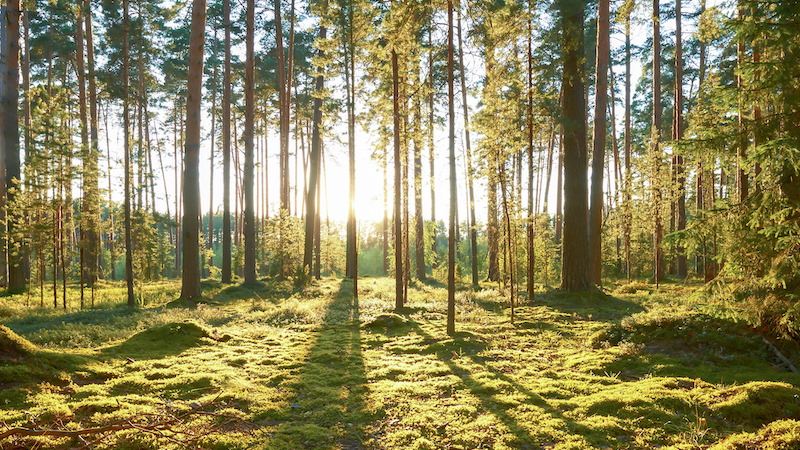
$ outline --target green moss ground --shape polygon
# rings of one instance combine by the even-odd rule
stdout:
[[[462,286],[457,295],[457,336],[445,334],[446,291],[436,284],[411,284],[407,309],[393,315],[393,279],[360,279],[360,299],[354,301],[351,282],[326,278],[299,292],[287,283],[268,282],[255,287],[204,282],[205,301],[195,309],[165,306],[178,295],[178,283],[163,283],[142,289],[146,305],[132,310],[121,305],[121,285],[109,284],[97,291],[99,309],[89,310],[32,309],[26,297],[5,297],[0,314],[0,422],[5,427],[33,427],[73,430],[127,422],[144,428],[180,416],[154,433],[133,429],[77,438],[15,436],[0,442],[0,448],[102,448],[411,449],[591,449],[800,448],[800,376],[787,372],[749,327],[691,299],[692,288],[682,285],[622,287],[613,296],[597,293],[580,296],[542,289],[534,300],[517,307],[511,324],[508,301],[487,285],[478,291]]]

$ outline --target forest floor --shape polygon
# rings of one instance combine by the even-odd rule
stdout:
[[[800,448],[800,376],[790,372],[771,347],[732,311],[706,302],[691,284],[612,286],[613,292],[575,295],[544,288],[515,308],[512,322],[508,300],[487,284],[477,291],[464,285],[457,291],[457,336],[448,338],[445,331],[446,289],[442,284],[411,282],[407,308],[394,314],[394,280],[383,278],[361,278],[359,300],[355,302],[350,280],[324,279],[303,290],[271,281],[252,288],[204,281],[205,302],[195,308],[167,307],[180,294],[178,281],[145,285],[138,291],[145,304],[133,309],[119,304],[124,294],[122,284],[104,284],[95,292],[95,309],[77,309],[77,291],[71,286],[68,310],[39,308],[40,296],[0,298],[0,432],[0,449],[27,448],[142,449],[189,448],[218,449],[434,449],[648,449],[652,448],[777,449]],[[797,346],[770,338],[797,365]]]

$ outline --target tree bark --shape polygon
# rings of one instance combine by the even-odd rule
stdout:
[[[223,84],[222,127],[223,161],[223,222],[222,265],[221,279],[223,283],[232,283],[231,226],[230,193],[231,140],[231,87],[232,83],[231,74],[231,33],[230,0],[223,0],[223,18],[225,30],[225,54]]]
[[[471,150],[469,119],[469,110],[467,100],[466,79],[466,75],[463,58],[463,47],[461,17],[461,9],[459,6],[457,20],[457,25],[459,48],[459,64],[461,79],[462,102],[464,113],[465,145],[466,159],[466,166],[468,186],[468,196],[469,210],[471,225],[469,232],[470,236],[472,280],[473,287],[479,285],[478,274],[477,237],[477,227],[475,207],[474,186],[474,177],[472,165]]]
[[[681,20],[681,0],[676,0],[675,6],[676,20],[675,74],[675,91],[674,112],[673,141],[679,141],[683,139],[683,97],[682,93],[683,83],[683,58]],[[678,154],[676,158],[676,177],[678,194],[677,203],[677,231],[683,231],[686,227],[686,199],[684,165],[683,155]],[[684,246],[679,243],[677,247],[677,276],[684,279],[687,275],[687,261]]]
[[[653,273],[656,285],[664,278],[664,262],[663,251],[661,247],[663,232],[661,217],[661,193],[660,188],[661,156],[661,125],[662,117],[661,94],[661,48],[659,0],[653,0],[653,65],[652,69],[653,75],[653,116],[652,120],[651,155],[653,167],[652,183],[653,199],[653,212],[655,225],[653,242],[654,252],[654,269]]]
[[[244,284],[255,284],[257,280],[256,273],[256,251],[257,247],[255,227],[254,196],[254,160],[255,150],[254,133],[255,111],[255,71],[254,48],[255,20],[255,0],[247,0],[246,9],[246,46],[245,87],[245,122],[243,134],[245,147],[243,180],[244,200]]]
[[[591,208],[589,218],[590,274],[592,285],[602,285],[602,239],[603,191],[602,186],[605,154],[607,119],[606,113],[607,109],[609,46],[610,33],[609,26],[609,0],[599,0],[598,31],[597,32],[595,105],[593,151],[592,160]]]
[[[314,99],[312,136],[310,162],[310,171],[309,186],[306,203],[306,223],[304,247],[304,269],[311,273],[315,232],[315,222],[319,222],[319,216],[318,212],[319,206],[316,202],[320,189],[318,185],[319,180],[322,139],[321,133],[322,111],[322,95],[324,87],[323,67],[317,67],[318,74],[315,80],[315,89],[318,95]],[[321,19],[319,34],[321,40],[325,40],[327,36],[327,30]],[[318,58],[325,58],[324,50],[318,49]],[[327,0],[324,3],[324,10],[327,11]]]
[[[130,151],[131,147],[130,138],[130,116],[129,93],[130,86],[129,73],[129,7],[128,0],[123,0],[123,111],[125,175],[124,223],[125,231],[125,245],[126,249],[125,264],[125,274],[127,290],[127,305],[132,308],[136,303],[133,287],[133,274],[131,222],[131,158]]]
[[[206,13],[206,0],[193,0],[189,55],[186,112],[186,141],[184,155],[184,174],[183,201],[184,211],[182,235],[183,239],[183,266],[181,299],[192,301],[201,297],[200,277],[199,236],[200,225],[199,221],[200,209],[199,151],[200,145],[203,61]]]
[[[402,228],[401,181],[402,173],[400,134],[400,110],[399,87],[399,76],[398,57],[394,47],[391,54],[392,72],[393,102],[393,126],[394,148],[394,168],[395,176],[394,199],[394,237],[396,294],[395,309],[400,310],[403,306],[404,283],[402,234],[403,230]]]
[[[19,94],[19,55],[20,49],[19,38],[20,4],[19,0],[8,0],[6,10],[6,40],[3,51],[5,58],[3,78],[2,106],[3,112],[2,142],[4,155],[5,169],[6,205],[13,205],[20,188],[21,177],[18,114]],[[13,217],[7,221],[8,249],[8,292],[18,293],[23,291],[26,283],[24,269],[24,251],[17,239],[16,234],[17,223]]]
[[[584,57],[584,33],[583,29],[584,3],[560,0],[560,11],[562,20],[564,61],[562,88],[564,95],[562,124],[564,131],[564,198],[564,222],[562,254],[562,278],[561,289],[573,292],[587,292],[592,288],[589,267],[587,216],[587,176],[586,113],[584,87],[584,69],[582,61]]]
[[[457,204],[455,148],[455,120],[454,97],[454,59],[453,28],[453,5],[452,0],[448,0],[447,4],[448,26],[447,80],[448,86],[449,143],[450,203],[448,249],[448,296],[447,319],[447,333],[450,337],[455,335],[455,277],[456,255],[455,251],[456,237],[456,216]]]

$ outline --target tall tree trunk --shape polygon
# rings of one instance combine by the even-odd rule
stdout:
[[[661,49],[659,0],[653,0],[653,82],[653,115],[652,122],[651,155],[653,167],[652,183],[653,199],[653,210],[655,226],[653,243],[654,251],[654,270],[653,274],[657,285],[664,277],[664,262],[663,251],[661,247],[663,232],[661,217],[661,193],[660,188],[661,156],[661,125],[662,117],[661,94]]]
[[[432,270],[438,256],[437,249],[437,229],[435,209],[435,157],[434,134],[435,127],[434,118],[435,101],[434,96],[435,91],[434,84],[434,47],[432,37],[432,26],[428,32],[429,50],[429,70],[428,123],[429,170],[431,203],[431,227],[432,253],[431,264]]]
[[[609,0],[599,0],[598,28],[597,33],[595,105],[593,151],[592,160],[591,208],[589,218],[590,274],[590,280],[593,285],[602,285],[602,239],[603,191],[602,185],[605,154],[607,119],[606,113],[607,109],[608,81],[609,47],[610,32],[609,27]]]
[[[527,76],[528,80],[527,91],[527,113],[526,117],[527,127],[528,161],[528,217],[526,225],[527,229],[526,237],[527,239],[527,291],[529,300],[533,300],[535,293],[535,246],[534,235],[536,215],[534,208],[534,188],[533,183],[534,179],[533,148],[533,69],[532,46],[532,6],[530,3],[527,27],[528,34],[527,39]],[[546,205],[547,200],[545,195],[544,205]]]
[[[399,309],[403,307],[404,283],[402,234],[401,179],[402,174],[400,128],[399,72],[398,61],[398,57],[394,47],[391,54],[392,72],[393,100],[393,126],[394,148],[394,170],[395,174],[394,201],[394,230],[395,268],[396,296],[395,309]]]
[[[223,159],[223,228],[222,257],[222,269],[221,278],[223,283],[232,283],[232,277],[231,233],[230,184],[231,148],[231,87],[232,83],[231,72],[231,33],[230,0],[223,0],[223,18],[225,30],[225,54],[223,84],[222,129]]]
[[[210,186],[209,193],[209,205],[208,232],[206,238],[206,242],[207,248],[210,252],[208,262],[208,276],[210,279],[212,272],[213,264],[213,240],[214,230],[213,226],[214,212],[213,194],[214,190],[214,174],[215,170],[214,159],[214,151],[216,142],[217,92],[218,70],[218,61],[217,56],[218,50],[217,29],[215,24],[214,30],[213,51],[213,59],[212,94],[211,119],[210,150],[210,159],[209,182]]]
[[[498,281],[500,277],[498,253],[499,253],[499,233],[497,219],[498,214],[497,205],[497,174],[499,171],[498,163],[495,150],[490,150],[487,158],[488,170],[488,208],[487,231],[488,256],[489,260],[487,281]],[[493,44],[492,47],[486,49],[486,78],[495,77],[494,71],[495,50]]]
[[[744,203],[749,195],[749,181],[747,171],[745,170],[747,155],[748,137],[746,131],[743,102],[739,94],[737,113],[738,118],[737,167],[736,177],[738,200],[739,203]],[[741,69],[746,57],[745,44],[743,39],[739,39],[737,43],[737,57],[738,61],[737,65]],[[743,92],[744,86],[743,76],[739,73],[736,74],[736,83],[739,93]],[[744,21],[745,12],[742,0],[738,0],[738,20]]]
[[[456,255],[455,249],[456,231],[456,216],[457,204],[455,148],[455,120],[454,97],[454,80],[453,5],[452,0],[447,1],[448,30],[447,41],[448,41],[447,66],[448,100],[449,132],[449,163],[450,185],[450,204],[448,250],[448,296],[447,319],[447,332],[449,336],[455,336],[455,277]]]
[[[184,211],[182,235],[183,239],[183,266],[181,298],[190,302],[201,297],[199,265],[199,228],[200,202],[199,159],[202,89],[204,42],[205,38],[206,4],[205,0],[193,0],[191,30],[189,46],[189,55],[186,112],[186,142],[184,154],[184,178],[183,197]]]
[[[136,304],[133,287],[133,271],[131,223],[131,196],[130,125],[130,112],[129,91],[130,87],[129,72],[129,28],[130,30],[128,0],[123,0],[123,110],[125,183],[124,218],[126,255],[125,260],[125,273],[127,289],[127,305],[132,308]]]
[[[388,208],[388,178],[387,174],[388,164],[388,153],[387,146],[384,146],[383,151],[383,192],[384,196],[383,200],[384,208],[384,212],[382,232],[383,243],[382,247],[383,253],[383,274],[388,275],[388,251],[389,245],[388,240],[389,231]]]
[[[564,62],[562,88],[564,95],[562,124],[564,131],[564,198],[564,223],[562,251],[562,290],[574,292],[583,292],[591,289],[590,268],[588,263],[587,196],[587,177],[586,112],[584,90],[584,69],[582,61],[584,57],[584,34],[583,27],[584,3],[560,0],[560,11],[562,19]]]
[[[631,20],[631,13],[630,8],[626,8],[626,12],[624,20],[625,30],[625,63],[626,67],[625,78],[625,111],[624,152],[625,164],[623,205],[624,213],[624,229],[626,269],[626,274],[628,282],[632,281],[631,239],[632,217],[631,192],[632,175],[631,170],[631,145],[632,141],[631,130]]]
[[[90,173],[90,155],[88,128],[88,120],[86,106],[85,67],[84,60],[84,37],[83,28],[84,0],[79,0],[76,12],[76,34],[75,38],[76,50],[76,70],[78,81],[78,96],[81,139],[81,148],[80,152],[85,174]],[[80,288],[81,310],[84,306],[84,286],[89,274],[86,265],[88,254],[88,245],[94,242],[91,229],[89,207],[91,200],[89,196],[92,190],[89,177],[83,176],[84,185],[82,191],[83,191],[81,223],[80,228],[81,232],[80,255]]]
[[[318,226],[319,206],[316,202],[320,191],[319,180],[322,138],[321,134],[322,118],[322,100],[321,95],[324,88],[324,78],[323,74],[324,67],[317,67],[318,74],[315,80],[315,89],[318,95],[314,97],[313,124],[310,163],[310,169],[309,188],[306,203],[306,225],[304,247],[304,269],[311,273],[315,232],[315,226]],[[327,29],[321,19],[319,34],[321,40],[325,40],[327,36]],[[318,58],[324,58],[325,54],[323,50],[318,49]],[[324,1],[324,10],[327,11],[327,0]]]
[[[681,27],[681,0],[676,0],[675,6],[676,22],[675,72],[675,91],[673,141],[679,141],[683,139],[683,97],[682,93],[683,83],[683,57]],[[677,203],[677,231],[682,232],[686,227],[686,198],[684,166],[683,155],[675,155],[676,163],[675,168],[678,194]],[[684,246],[680,242],[677,246],[677,276],[684,279],[687,275],[687,263]]]
[[[355,193],[356,189],[355,176],[356,166],[355,147],[355,44],[353,36],[354,20],[354,6],[351,2],[347,2],[347,24],[345,34],[344,50],[346,99],[347,103],[348,139],[349,173],[349,194],[347,227],[346,276],[356,278],[357,258],[358,257],[355,209]]]
[[[21,178],[18,113],[19,93],[19,53],[20,49],[19,38],[20,6],[19,0],[9,0],[5,11],[6,33],[6,39],[3,50],[5,57],[5,64],[3,78],[2,104],[3,114],[2,139],[5,167],[6,205],[13,205],[20,187],[19,182]],[[25,289],[24,252],[16,238],[17,218],[11,218],[7,223],[8,249],[8,270],[9,274],[8,287],[9,292],[19,293]]]
[[[471,257],[472,283],[475,287],[479,284],[478,275],[477,236],[477,226],[475,208],[474,185],[474,178],[472,164],[469,119],[469,110],[467,101],[466,74],[464,66],[461,18],[461,9],[459,6],[457,20],[457,25],[459,52],[459,68],[461,76],[461,82],[462,102],[464,113],[465,145],[466,157],[466,166],[468,186],[468,198],[471,226],[469,231],[470,237]]]
[[[415,255],[416,275],[419,280],[426,280],[426,274],[423,211],[422,198],[422,159],[421,155],[423,146],[421,125],[422,103],[420,97],[415,95],[413,99],[414,116],[413,116],[414,166],[414,206],[415,216],[414,220],[415,224]],[[415,54],[414,71],[416,74],[416,87],[421,88],[423,84],[419,75],[421,70],[420,60]]]
[[[289,131],[289,98],[287,98],[285,62],[283,43],[283,32],[280,8],[281,4],[280,0],[274,0],[274,11],[276,27],[277,70],[279,101],[280,145],[279,161],[280,181],[280,220],[279,255],[280,275],[281,279],[286,276],[285,258],[287,234],[288,230],[287,217],[289,213],[289,151],[288,147]]]
[[[84,11],[86,50],[88,67],[89,109],[90,145],[88,150],[89,164],[87,168],[86,179],[84,190],[90,192],[86,199],[89,205],[85,205],[84,214],[90,215],[90,225],[87,247],[87,258],[88,282],[92,288],[99,275],[100,260],[100,233],[99,188],[98,184],[99,176],[99,153],[98,108],[92,22],[90,4],[89,0],[84,0]]]
[[[244,284],[255,284],[257,280],[256,275],[256,252],[257,246],[255,228],[254,197],[254,164],[255,144],[254,139],[255,103],[255,72],[254,49],[255,19],[255,0],[247,0],[246,7],[246,41],[245,106],[245,121],[243,134],[245,147],[243,180],[244,200]]]

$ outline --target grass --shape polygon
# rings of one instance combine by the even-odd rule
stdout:
[[[476,449],[647,449],[652,448],[787,449],[800,447],[800,376],[786,371],[750,327],[733,317],[692,299],[693,286],[679,284],[622,286],[610,294],[575,295],[545,289],[537,292],[534,302],[516,307],[516,322],[510,323],[508,301],[488,286],[476,290],[464,284],[457,293],[457,333],[452,338],[445,333],[446,291],[435,283],[411,283],[407,308],[394,313],[394,280],[382,278],[361,279],[359,301],[353,299],[351,282],[326,278],[303,290],[269,280],[255,287],[204,282],[205,301],[195,309],[165,307],[178,295],[178,282],[140,287],[146,302],[136,309],[122,306],[122,286],[110,282],[96,292],[97,310],[31,308],[27,296],[5,297],[0,313],[0,418],[4,426],[74,430],[120,423],[139,427],[84,437],[14,436],[0,442],[0,448],[61,448],[356,449]],[[69,304],[78,305],[72,291]]]

